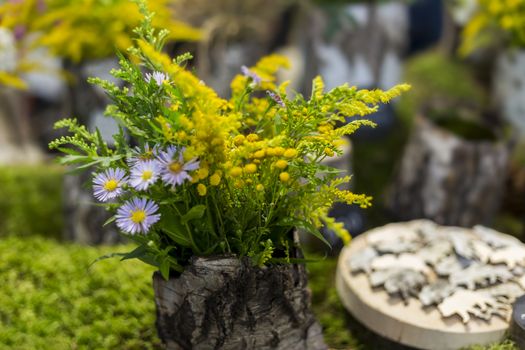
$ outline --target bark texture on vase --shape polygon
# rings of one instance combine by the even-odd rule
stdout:
[[[240,260],[234,257],[220,257],[200,258],[196,257],[179,277],[171,278],[166,282],[157,271],[153,277],[153,282],[157,312],[157,327],[160,338],[169,350],[178,349],[257,349],[308,350],[328,349],[323,340],[321,327],[315,318],[310,308],[310,293],[308,289],[305,267],[299,264],[277,265],[260,268],[252,266],[248,258]]]
[[[509,157],[509,147],[502,142],[482,141],[467,141],[444,129],[438,127],[429,121],[418,117],[411,137],[405,149],[398,172],[388,194],[387,206],[397,221],[421,218],[431,219],[442,225],[452,225],[468,227],[478,224],[490,224],[501,204]]]

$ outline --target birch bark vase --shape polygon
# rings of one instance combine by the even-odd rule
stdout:
[[[310,293],[308,289],[305,267],[299,264],[274,265],[261,268],[252,266],[250,260],[224,256],[203,258],[195,257],[183,273],[166,281],[157,271],[153,276],[153,283],[157,313],[156,325],[160,338],[168,350],[181,349],[281,349],[285,350],[328,349],[324,343],[321,328],[310,309]]]
[[[497,57],[494,76],[493,91],[493,98],[495,103],[500,109],[504,118],[511,123],[522,138],[525,138],[525,49],[510,51],[509,50],[502,53]]]
[[[408,220],[420,218],[431,219],[440,224],[468,227],[478,224],[490,224],[501,204],[509,157],[509,147],[505,143],[491,140],[467,140],[421,117],[416,119],[412,135],[405,149],[400,166],[387,196],[387,206],[396,220]]]

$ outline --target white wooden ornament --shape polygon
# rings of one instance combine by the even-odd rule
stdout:
[[[444,317],[449,317],[455,314],[459,315],[464,323],[467,323],[470,319],[470,313],[474,314],[478,314],[478,311],[486,310],[491,306],[495,306],[495,301],[489,296],[483,293],[467,290],[458,290],[453,294],[438,305],[438,309]]]
[[[525,247],[513,238],[489,229],[478,227],[474,230],[443,227],[426,220],[418,220],[413,222],[390,224],[381,228],[377,228],[354,239],[351,245],[343,249],[339,262],[336,280],[337,290],[344,305],[359,321],[377,333],[405,345],[425,349],[456,349],[476,344],[488,344],[500,340],[506,331],[512,303],[516,297],[525,292],[525,267],[521,265],[521,250]],[[370,250],[365,266],[359,270],[368,272],[351,272],[349,262],[362,251],[370,248],[376,251],[376,257]],[[403,242],[395,247],[396,254],[383,254],[376,250],[382,239],[390,243]],[[411,252],[412,243],[422,246],[415,252]],[[505,258],[501,257],[510,251],[516,251]],[[401,246],[407,247],[408,252],[401,252]],[[520,247],[508,249],[509,245]]]
[[[507,265],[511,269],[517,266],[525,266],[525,247],[518,245],[513,245],[511,246],[507,246],[493,252],[490,258],[490,262],[494,264],[498,264],[502,263]]]

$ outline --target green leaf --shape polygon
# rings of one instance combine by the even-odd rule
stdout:
[[[171,226],[169,231],[166,227],[163,228],[163,232],[175,242],[180,245],[186,247],[192,247],[191,242],[184,234],[184,229],[175,228],[174,226]]]
[[[63,156],[59,158],[59,163],[64,165],[65,164],[69,164],[80,163],[84,162],[89,161],[92,159],[90,156],[80,155],[74,155],[68,154],[70,155]]]
[[[169,278],[170,263],[168,259],[164,259],[160,265],[159,269],[161,274],[165,280],[168,280]]]
[[[116,218],[117,217],[113,216],[111,217],[104,222],[102,226],[104,227],[108,225],[116,220]]]
[[[111,253],[99,257],[93,261],[93,262],[88,265],[88,269],[90,268],[96,263],[100,261],[112,258],[125,256],[128,253]]]
[[[141,245],[139,246],[130,252],[124,255],[121,259],[121,261],[130,259],[139,258],[145,256],[147,253],[147,248],[145,245]]]
[[[105,142],[106,141],[104,141],[99,129],[97,127],[96,129],[96,134],[98,146],[100,147],[100,151],[101,155],[106,156],[109,154],[109,151]]]
[[[285,218],[278,222],[276,226],[294,227],[302,229],[311,234],[320,240],[324,243],[331,248],[330,243],[326,240],[315,226],[309,222],[298,218]]]
[[[78,156],[80,155],[81,157],[81,153],[78,151],[74,149],[70,148],[62,147],[58,147],[57,150],[59,150],[61,152],[69,155]]]
[[[186,224],[191,220],[199,219],[203,217],[204,213],[205,213],[206,207],[205,205],[197,205],[193,207],[181,218],[182,224]]]
[[[177,216],[174,211],[170,210],[169,206],[161,206],[160,210],[161,216],[161,228],[162,232],[170,238],[176,243],[182,246],[187,247],[191,247],[191,242],[187,234],[187,230],[181,221],[180,217]]]

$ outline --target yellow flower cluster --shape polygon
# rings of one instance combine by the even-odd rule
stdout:
[[[18,26],[24,27],[28,32],[41,33],[35,44],[49,47],[54,54],[77,62],[88,59],[104,58],[113,55],[115,47],[121,52],[125,53],[127,48],[132,46],[132,31],[140,22],[142,17],[137,6],[134,2],[126,0],[25,0],[23,1],[7,1],[0,5],[0,26],[12,29]],[[148,0],[148,7],[156,13],[154,24],[170,31],[169,40],[196,40],[200,38],[200,32],[183,23],[174,20],[170,9],[175,0]]]
[[[477,11],[464,28],[462,35],[462,41],[460,49],[460,54],[467,55],[480,48],[499,43],[503,41],[509,46],[513,46],[522,48],[525,47],[525,0],[477,0]]]

